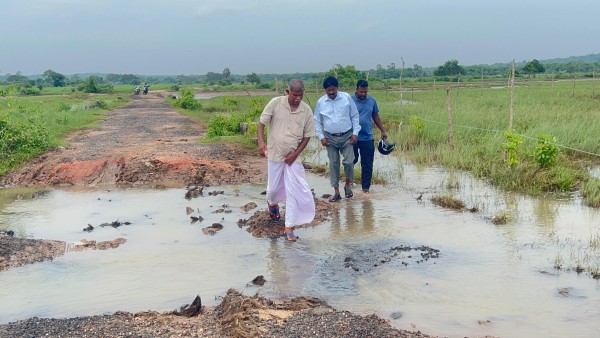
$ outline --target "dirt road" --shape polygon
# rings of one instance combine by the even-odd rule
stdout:
[[[135,95],[133,100],[121,108],[108,112],[98,128],[78,131],[68,138],[69,146],[65,148],[56,148],[40,156],[18,169],[0,177],[0,186],[63,186],[74,185],[97,186],[105,185],[159,187],[181,187],[191,183],[206,185],[265,181],[266,164],[265,160],[256,156],[249,150],[234,145],[199,144],[199,139],[203,132],[198,124],[176,112],[166,103],[162,93],[155,92],[147,95]]]

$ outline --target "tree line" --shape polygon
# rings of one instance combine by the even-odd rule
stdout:
[[[458,60],[450,60],[437,67],[426,68],[416,64],[406,67],[403,59],[401,66],[391,63],[384,67],[380,63],[373,69],[359,71],[355,66],[336,65],[326,72],[279,74],[258,74],[254,72],[246,75],[233,74],[229,68],[225,68],[220,72],[208,72],[202,75],[146,76],[131,74],[104,74],[90,75],[86,77],[78,74],[67,76],[51,69],[47,70],[40,76],[26,76],[21,73],[0,75],[0,84],[17,86],[22,95],[34,95],[39,93],[43,87],[60,87],[71,86],[85,92],[101,92],[110,91],[113,85],[130,85],[135,86],[144,83],[165,83],[177,85],[201,84],[226,86],[235,83],[252,85],[258,88],[272,88],[274,82],[278,79],[282,81],[291,78],[297,78],[316,81],[328,75],[336,75],[342,86],[352,87],[357,79],[368,79],[375,82],[380,81],[384,82],[390,79],[415,79],[425,81],[436,79],[447,81],[462,77],[473,78],[504,78],[510,75],[512,64],[476,65],[466,66],[460,65]],[[545,62],[534,59],[530,61],[522,61],[516,64],[516,76],[534,77],[538,74],[550,73],[557,77],[577,75],[583,77],[596,77],[595,73],[600,69],[600,54],[596,54],[567,60],[567,62]]]

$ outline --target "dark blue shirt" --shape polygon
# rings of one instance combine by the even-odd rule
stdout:
[[[376,100],[368,94],[364,100],[360,100],[355,93],[352,98],[356,105],[359,112],[359,123],[361,127],[360,131],[358,135],[358,141],[370,141],[374,140],[374,136],[372,128],[373,120],[373,116],[379,112],[378,106]]]

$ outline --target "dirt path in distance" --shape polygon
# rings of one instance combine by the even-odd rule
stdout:
[[[173,110],[165,101],[163,92],[152,92],[147,95],[133,95],[133,100],[121,108],[107,112],[104,119],[98,128],[78,131],[68,138],[69,146],[65,148],[60,147],[47,152],[19,168],[0,177],[0,186],[67,186],[71,185],[94,186],[104,185],[158,187],[182,187],[191,183],[208,185],[266,181],[266,161],[256,156],[249,150],[233,145],[200,144],[199,139],[202,133],[200,126],[195,122]]]

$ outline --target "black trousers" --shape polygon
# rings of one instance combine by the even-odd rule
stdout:
[[[361,184],[363,190],[369,190],[371,183],[372,178],[374,157],[375,150],[374,139],[369,141],[358,141],[354,146],[354,165],[360,160],[361,166]]]

